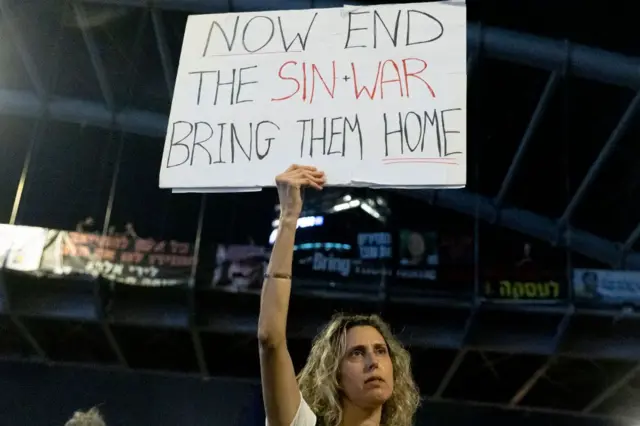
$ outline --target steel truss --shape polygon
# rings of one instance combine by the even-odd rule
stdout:
[[[472,50],[471,60],[479,54],[551,70],[551,76],[497,197],[493,200],[461,191],[440,192],[436,198],[438,205],[473,215],[477,206],[482,217],[493,222],[497,219],[498,224],[549,242],[561,244],[575,251],[616,267],[623,265],[630,269],[640,269],[640,253],[631,251],[632,244],[640,234],[640,228],[629,236],[625,244],[609,241],[584,231],[572,229],[568,220],[571,212],[591,183],[601,165],[635,113],[638,104],[637,97],[632,103],[592,168],[561,219],[557,222],[531,212],[501,206],[533,133],[557,84],[559,73],[570,72],[579,76],[627,87],[640,87],[640,59],[603,51],[580,45],[469,23],[468,43]],[[52,119],[67,122],[89,124],[99,127],[164,139],[168,119],[165,115],[129,108],[117,110],[110,105],[111,94],[101,61],[96,58],[95,43],[87,29],[85,39],[105,100],[105,104],[77,99],[59,98],[46,101],[36,93],[6,90],[0,91],[0,113],[40,118],[45,113]],[[168,91],[172,70],[161,18],[156,11],[151,10],[159,54],[162,60]],[[26,66],[33,63],[23,43],[16,43]],[[83,22],[82,6],[75,5],[78,21]],[[14,39],[20,39],[19,34],[14,34]]]
[[[614,130],[562,216],[556,220],[504,205],[504,201],[536,129],[561,78],[568,72],[580,77],[636,90],[640,89],[640,59],[575,44],[471,23],[468,27],[468,44],[470,48],[469,71],[480,55],[548,70],[550,77],[496,198],[492,199],[465,191],[413,191],[408,194],[438,206],[467,214],[567,248],[616,267],[640,269],[640,254],[631,249],[640,236],[640,224],[621,245],[584,231],[571,229],[570,222],[573,213],[632,119],[636,117],[640,101],[640,91],[636,96]],[[0,90],[0,113],[41,119],[46,118],[70,123],[87,124],[116,132],[137,134],[164,139],[168,116],[147,111],[120,107],[116,103],[99,50],[91,29],[87,25],[83,2],[149,7],[149,2],[142,0],[86,0],[74,2],[72,6],[79,25],[104,99],[104,104],[78,99],[49,97],[35,64],[17,28],[13,27],[12,10],[0,0],[0,11],[32,84],[33,92]],[[154,8],[150,9],[159,54],[168,93],[172,95],[175,69],[167,44],[160,8],[199,12],[228,10],[228,2],[192,0],[163,0],[154,2]],[[556,361],[561,352],[560,344],[575,311],[569,307],[558,326],[549,351],[549,358],[516,393],[508,404],[479,404],[532,411],[557,411],[518,406],[526,394]],[[444,401],[442,396],[468,351],[483,348],[467,346],[467,338],[478,308],[476,304],[471,311],[460,341],[459,351],[432,399]],[[189,287],[189,328],[201,375],[207,376],[208,372],[198,328],[195,321],[195,273],[197,265],[194,261]],[[617,382],[592,401],[582,412],[589,413],[630,381],[639,372],[640,363]],[[121,365],[126,368],[127,362],[110,328],[108,313],[103,311],[102,299],[98,296],[98,318]],[[45,353],[17,315],[9,309],[9,316],[39,356],[46,360]],[[207,197],[203,195],[198,228],[197,253]],[[20,189],[24,186],[30,158],[26,159]],[[19,201],[18,197],[11,220],[15,222]],[[42,136],[34,131],[34,139]]]

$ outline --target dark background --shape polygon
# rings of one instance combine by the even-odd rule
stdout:
[[[69,418],[69,413],[81,408],[88,408],[98,405],[102,410],[109,425],[123,426],[140,424],[167,425],[231,425],[264,426],[264,418],[259,383],[254,381],[221,378],[208,380],[191,377],[166,376],[144,373],[131,373],[76,367],[61,366],[54,369],[39,365],[7,363],[0,366],[2,377],[0,388],[3,393],[12,397],[0,400],[0,415],[5,421],[1,424],[14,425],[61,425]],[[580,425],[593,426],[611,424],[603,420],[553,416],[545,413],[526,413],[479,406],[466,406],[458,404],[437,404],[425,403],[417,418],[417,425],[445,424],[454,426],[472,424],[489,419],[496,425],[507,425],[515,423],[522,425]],[[33,401],[47,402],[38,407]]]

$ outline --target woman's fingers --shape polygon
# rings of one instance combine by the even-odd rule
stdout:
[[[288,172],[296,170],[300,170],[315,171],[318,169],[316,167],[312,166],[307,166],[303,165],[293,164],[287,169],[287,173]]]
[[[308,179],[304,179],[304,186],[309,187],[311,187],[317,190],[322,190],[322,184],[315,180],[307,178]]]
[[[316,173],[312,172],[307,172],[304,177],[306,186],[310,186],[318,190],[322,190],[326,180],[323,172]]]
[[[312,166],[302,166],[294,164],[288,168],[286,172],[276,177],[276,182],[296,187],[310,186],[316,189],[321,190],[326,181],[325,173]]]

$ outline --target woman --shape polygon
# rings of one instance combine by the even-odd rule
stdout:
[[[313,167],[294,165],[275,178],[281,209],[279,228],[263,285],[258,329],[263,396],[268,426],[379,426],[411,426],[419,401],[419,394],[411,374],[409,354],[393,336],[388,327],[378,316],[335,316],[316,338],[306,364],[296,381],[293,365],[287,348],[286,337],[286,326],[291,284],[293,250],[297,221],[302,209],[301,188],[310,187],[321,191],[325,181],[325,174]]]

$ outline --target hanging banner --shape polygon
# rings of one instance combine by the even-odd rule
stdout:
[[[188,284],[193,261],[192,244],[174,241],[157,241],[152,239],[132,238],[125,236],[106,236],[84,233],[50,230],[42,259],[41,270],[55,276],[62,276],[75,274],[85,276],[100,277],[120,283],[144,286],[171,286]]]
[[[239,191],[256,190],[273,185],[274,177],[293,163],[314,165],[326,172],[329,185],[407,187],[463,187],[466,182],[466,7],[464,3],[445,1],[411,4],[243,13],[231,13],[188,16],[160,170],[159,186],[179,192]]]
[[[39,268],[47,234],[47,230],[44,228],[0,224],[0,269],[4,268],[10,270],[25,272],[33,272],[38,270]]]
[[[640,305],[640,271],[624,271],[589,269],[573,269],[573,282],[574,296],[576,301],[589,302],[600,304],[608,304],[621,305],[625,304]]]

